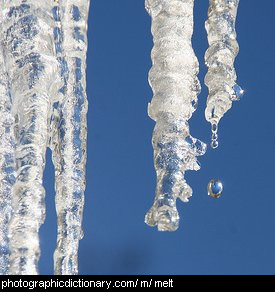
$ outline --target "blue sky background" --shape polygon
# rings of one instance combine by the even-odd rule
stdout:
[[[241,102],[236,103],[220,123],[220,148],[216,151],[210,150],[200,160],[202,167],[201,171],[188,173],[187,178],[194,191],[194,195],[189,204],[178,203],[181,220],[180,229],[174,233],[160,233],[144,224],[144,215],[153,202],[155,185],[155,175],[152,156],[151,137],[154,122],[147,117],[147,104],[153,96],[147,81],[148,71],[151,67],[150,54],[152,43],[150,28],[150,18],[145,11],[143,0],[92,0],[89,24],[89,45],[87,78],[89,99],[87,185],[84,219],[85,236],[80,245],[79,262],[79,274],[275,274],[275,188],[274,184],[275,146],[275,100],[274,96],[275,88],[274,20],[275,0],[267,0],[262,3],[255,0],[241,0],[237,24],[238,38],[241,50],[235,62],[240,83],[247,91]],[[204,117],[207,89],[202,81],[207,71],[203,58],[208,45],[204,25],[207,16],[208,0],[197,0],[195,6],[195,28],[193,40],[194,47],[201,64],[200,79],[202,83],[202,92],[199,98],[199,107],[190,121],[192,135],[209,143],[210,128]],[[48,151],[48,160],[45,172],[45,185],[47,192],[47,219],[41,230],[41,250],[40,273],[53,274],[53,256],[56,240],[56,216],[54,204],[54,187],[53,168]],[[207,196],[207,184],[211,178],[220,178],[224,183],[225,190],[221,199],[215,200]]]

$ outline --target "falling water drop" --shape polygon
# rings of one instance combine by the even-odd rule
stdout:
[[[209,182],[208,187],[208,195],[214,198],[220,198],[222,194],[223,190],[223,185],[221,181],[216,179],[213,179]]]

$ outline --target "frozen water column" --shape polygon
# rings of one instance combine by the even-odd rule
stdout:
[[[0,142],[0,194],[0,268],[0,275],[4,275],[8,274],[10,249],[9,242],[9,225],[12,213],[11,201],[12,195],[12,188],[15,182],[16,175],[15,172],[15,142],[13,130],[13,124],[14,120],[11,112],[12,106],[12,98],[10,94],[10,88],[7,73],[5,69],[4,58],[1,45],[0,46]],[[0,19],[2,19],[1,14],[0,10]]]
[[[244,90],[236,83],[237,77],[236,71],[234,67],[234,63],[239,51],[239,46],[237,40],[237,35],[235,26],[239,4],[240,0],[210,0],[209,3],[208,18],[205,24],[208,37],[209,47],[205,55],[205,61],[208,68],[208,71],[205,77],[205,83],[208,87],[209,91],[205,113],[206,120],[211,123],[212,129],[212,148],[218,148],[218,134],[217,134],[219,122],[226,112],[231,108],[234,101],[239,101],[244,94]]]
[[[0,150],[1,182],[0,201],[2,214],[0,224],[1,253],[0,258],[0,273],[6,273],[7,267],[10,266],[9,273],[19,275],[39,273],[37,267],[40,253],[38,231],[44,220],[45,212],[44,199],[45,193],[42,183],[42,176],[45,164],[45,152],[47,146],[51,147],[56,171],[56,201],[58,220],[58,242],[55,254],[55,273],[60,274],[77,274],[77,258],[78,242],[82,235],[81,226],[85,184],[86,140],[86,120],[87,106],[85,72],[87,41],[86,33],[89,1],[51,0],[42,1],[32,0],[2,0],[0,12],[1,29],[0,74],[0,101],[1,105],[0,130],[1,141]],[[7,228],[11,215],[11,208],[13,212],[9,233]]]
[[[52,101],[51,96],[57,85],[57,62],[55,57],[52,34],[53,22],[51,15],[51,0],[42,1],[30,0],[5,0],[1,2],[2,46],[4,57],[4,61],[10,83],[10,94],[13,101],[12,112],[14,119],[14,129],[16,145],[15,153],[17,177],[12,196],[12,206],[14,211],[10,225],[10,246],[11,252],[9,273],[17,275],[38,274],[38,262],[40,254],[39,241],[39,229],[44,220],[45,212],[44,197],[45,193],[42,183],[42,179],[45,162],[45,154],[48,138],[48,125],[50,105]]]
[[[201,167],[197,162],[196,156],[205,154],[206,145],[200,141],[190,136],[188,122],[197,106],[197,97],[200,91],[200,86],[197,76],[199,69],[199,64],[192,48],[191,40],[193,32],[193,12],[194,0],[145,0],[145,6],[152,19],[152,31],[154,43],[154,47],[151,54],[153,66],[149,74],[149,80],[154,95],[151,103],[148,108],[149,116],[157,122],[153,134],[154,160],[157,177],[157,183],[155,200],[145,219],[146,223],[151,226],[157,226],[160,231],[175,231],[179,225],[179,217],[176,205],[176,199],[179,198],[186,203],[192,195],[192,190],[187,184],[184,178],[186,170],[197,170]]]
[[[58,234],[56,251],[54,255],[55,269],[55,274],[78,274],[78,251],[79,241],[82,237],[82,217],[84,200],[85,182],[86,148],[86,137],[87,133],[86,116],[88,107],[88,103],[86,95],[86,76],[87,24],[90,0],[58,0],[53,12],[56,22],[55,37],[56,51],[60,66],[60,72],[63,82],[60,92],[62,97],[58,103],[53,106],[56,108],[55,126],[53,128],[53,138],[51,147],[53,151],[53,160],[55,165],[56,189],[56,206],[58,221]]]

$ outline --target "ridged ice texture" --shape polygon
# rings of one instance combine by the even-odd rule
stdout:
[[[53,49],[52,32],[53,21],[50,12],[50,1],[21,1],[17,0],[9,1],[2,1],[1,14],[1,45],[3,50],[4,60],[10,84],[10,94],[12,98],[12,112],[14,119],[14,129],[16,145],[15,154],[17,178],[13,187],[12,204],[14,211],[10,224],[10,274],[24,275],[26,274],[38,274],[37,266],[40,253],[38,232],[41,225],[44,221],[45,213],[44,197],[45,193],[42,183],[42,179],[45,162],[45,154],[48,137],[48,122],[50,105],[56,82],[57,64]]]
[[[217,124],[223,116],[232,106],[232,101],[239,99],[241,89],[236,83],[237,76],[234,67],[234,62],[239,50],[239,47],[236,38],[235,24],[239,0],[210,0],[210,7],[208,13],[208,19],[206,22],[206,28],[208,35],[209,47],[204,58],[209,69],[205,78],[205,82],[209,89],[209,93],[205,115],[207,120],[212,124]]]
[[[0,142],[0,212],[1,216],[0,217],[0,275],[4,275],[8,274],[9,264],[10,247],[9,242],[9,225],[12,213],[11,199],[12,197],[12,188],[15,182],[16,177],[15,168],[15,141],[13,129],[14,120],[12,114],[12,99],[10,93],[10,87],[4,61],[3,53],[0,49]]]
[[[45,192],[42,184],[43,172],[45,165],[45,153],[48,145],[52,150],[56,176],[56,203],[58,219],[58,241],[55,256],[55,273],[60,274],[77,274],[77,262],[78,242],[81,237],[81,226],[85,184],[86,140],[86,121],[87,105],[85,75],[85,58],[87,42],[86,32],[89,1],[27,0],[1,0],[0,16],[1,48],[4,56],[0,58],[0,88],[1,108],[0,127],[1,142],[0,146],[1,182],[1,210],[4,214],[1,218],[0,235],[3,239],[1,249],[1,266],[4,274],[8,265],[10,274],[22,275],[31,274],[38,274],[38,262],[40,254],[39,239],[39,229],[45,218],[45,206],[44,202]],[[7,226],[11,213],[11,206],[14,212],[7,231]]]
[[[192,195],[192,189],[185,181],[184,177],[186,170],[200,170],[196,157],[205,153],[206,145],[200,141],[190,136],[188,122],[197,106],[197,97],[200,92],[200,86],[197,76],[199,69],[198,62],[193,50],[191,40],[193,32],[193,12],[194,0],[146,0],[145,4],[148,12],[152,18],[152,32],[154,40],[154,47],[152,51],[152,60],[153,66],[149,74],[149,81],[154,94],[152,101],[148,108],[149,116],[157,122],[153,134],[154,160],[157,177],[157,184],[154,204],[146,215],[145,222],[151,226],[157,226],[159,231],[175,231],[179,225],[179,216],[176,206],[176,201],[179,197],[183,202],[187,202]]]
[[[53,134],[51,144],[55,169],[56,206],[58,221],[58,230],[57,245],[54,256],[55,274],[62,275],[78,274],[78,251],[79,241],[82,237],[82,218],[84,201],[85,179],[86,149],[86,138],[87,132],[86,117],[88,105],[85,89],[86,89],[86,84],[85,74],[86,68],[87,34],[87,21],[90,1],[86,0],[59,0],[52,11],[55,21],[54,35],[55,41],[55,49],[59,65],[59,73],[62,79],[62,85],[59,90],[61,96],[60,100],[53,105],[54,114],[51,124]]]

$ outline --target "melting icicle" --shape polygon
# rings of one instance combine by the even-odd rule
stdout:
[[[145,0],[146,8],[152,18],[152,30],[154,41],[154,47],[152,51],[152,58],[153,66],[149,75],[149,79],[154,95],[153,99],[148,109],[149,115],[156,123],[153,135],[154,158],[157,175],[157,183],[155,200],[153,206],[147,214],[145,220],[148,225],[157,226],[160,231],[175,231],[179,225],[179,215],[176,206],[176,199],[179,198],[186,203],[192,195],[192,190],[185,180],[184,175],[187,170],[197,170],[201,169],[195,156],[203,155],[206,150],[206,145],[200,141],[190,136],[188,122],[196,108],[198,95],[200,91],[200,84],[197,78],[199,67],[197,59],[192,48],[191,39],[193,32],[193,12],[194,0]]]
[[[86,35],[89,0],[47,0],[43,1],[29,0],[2,0],[0,13],[1,29],[0,82],[0,129],[1,143],[0,147],[1,183],[0,200],[1,204],[0,237],[1,241],[0,272],[5,274],[9,265],[9,273],[19,275],[38,274],[38,262],[40,254],[39,237],[39,229],[45,218],[44,189],[42,184],[46,147],[51,147],[55,166],[56,182],[56,204],[58,219],[58,241],[55,256],[55,274],[77,274],[77,263],[78,243],[82,235],[81,227],[85,185],[86,139],[86,120],[87,106],[85,72],[87,41]],[[12,207],[13,215],[10,221]]]
[[[239,47],[236,38],[235,24],[239,1],[240,0],[210,0],[210,5],[208,13],[208,19],[206,22],[206,28],[208,35],[209,47],[205,55],[205,60],[208,67],[208,72],[205,78],[205,82],[209,89],[209,93],[206,110],[205,112],[206,120],[210,122],[212,126],[218,123],[223,116],[232,106],[232,102],[240,99],[244,92],[239,85],[235,84],[237,78],[234,66],[234,62],[239,50]],[[218,146],[217,139],[213,139],[213,131],[212,134],[212,148],[217,148]],[[217,131],[214,135],[217,138]]]

